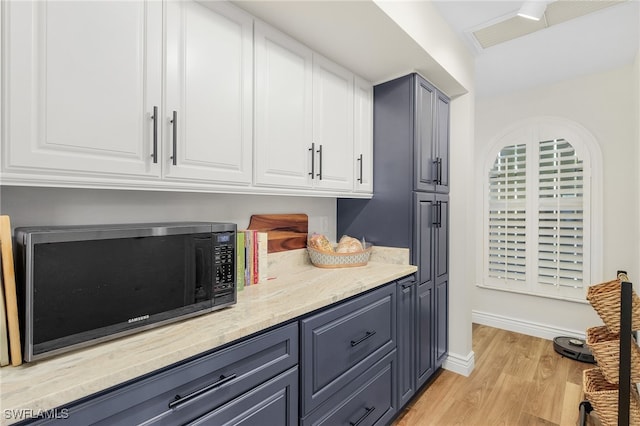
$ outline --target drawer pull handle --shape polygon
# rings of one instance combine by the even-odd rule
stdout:
[[[376,334],[375,330],[373,331],[367,331],[365,335],[359,339],[354,341],[353,339],[351,342],[351,346],[354,347],[358,345],[371,337]]]
[[[350,422],[349,424],[352,426],[359,426],[375,409],[375,407],[367,408],[365,407],[366,412],[355,422]]]
[[[184,396],[176,395],[175,400],[169,403],[168,405],[170,409],[177,409],[182,405],[199,396],[205,393],[215,389],[235,379],[237,374],[233,374],[228,376],[220,375],[219,380],[207,386]]]

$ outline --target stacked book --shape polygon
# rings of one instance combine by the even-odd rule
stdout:
[[[268,233],[255,230],[239,230],[237,233],[237,257],[236,261],[237,269],[237,288],[240,292],[244,287],[265,282],[268,278],[268,260],[267,256],[268,252]]]

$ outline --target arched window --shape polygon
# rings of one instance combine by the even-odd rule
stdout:
[[[568,120],[545,117],[519,123],[498,136],[491,145],[485,164],[484,195],[484,253],[482,286],[563,299],[584,301],[587,287],[595,281],[601,280],[602,211],[601,154],[595,139],[586,129]]]

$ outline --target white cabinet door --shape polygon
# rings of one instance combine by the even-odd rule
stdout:
[[[309,49],[285,35],[257,21],[254,28],[255,68],[255,127],[254,132],[255,184],[261,186],[304,188],[310,188],[312,127],[312,53]]]
[[[353,145],[354,105],[353,74],[318,55],[314,55],[313,82],[313,141],[316,148],[314,185],[318,188],[345,191],[351,191],[353,187],[354,157]]]
[[[153,109],[161,106],[162,27],[162,3],[154,1],[111,2],[107,1],[25,1],[5,2],[6,48],[3,69],[6,90],[3,108],[7,111],[3,144],[3,173],[30,173],[34,176],[54,175],[59,179],[70,176],[90,178],[107,175],[134,176],[160,176],[160,165],[153,163]]]
[[[252,86],[253,80],[252,17],[231,5],[223,2],[210,2],[205,5],[191,1],[168,1],[167,6],[167,57],[166,90],[167,100],[162,123],[165,143],[163,153],[163,176],[170,179],[185,179],[191,181],[214,181],[228,183],[250,184],[252,175]],[[177,119],[173,123],[174,112]]]
[[[373,193],[373,89],[370,83],[356,76],[355,82],[354,135],[355,172],[354,185],[354,192]]]

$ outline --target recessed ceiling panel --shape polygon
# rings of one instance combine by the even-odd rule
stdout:
[[[546,27],[544,19],[537,21],[526,19],[518,16],[514,16],[505,20],[473,32],[474,37],[483,49],[535,32]]]
[[[614,5],[624,3],[624,1],[609,1],[593,0],[587,1],[563,0],[559,0],[548,4],[545,14],[549,26],[558,24]]]
[[[589,0],[576,1],[574,0],[559,0],[549,3],[543,17],[538,22],[515,15],[509,15],[497,20],[494,20],[483,26],[475,28],[469,31],[478,46],[484,49],[543,29],[602,9],[628,1],[628,0],[611,1]]]

